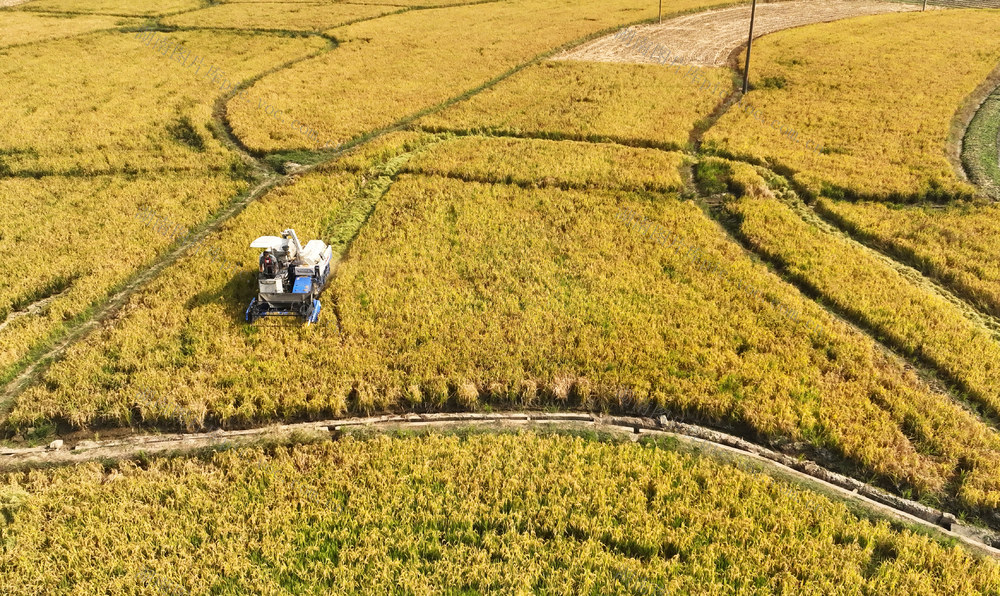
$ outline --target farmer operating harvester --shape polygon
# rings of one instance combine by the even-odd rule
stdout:
[[[252,300],[246,312],[246,321],[252,323],[259,318],[270,316],[298,316],[308,324],[318,322],[321,306],[317,297],[325,287],[330,271],[332,248],[319,240],[310,240],[303,249],[293,229],[286,229],[280,236],[262,236],[253,241],[249,247],[264,249],[259,258],[258,296]]]

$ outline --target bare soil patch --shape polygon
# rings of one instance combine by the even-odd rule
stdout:
[[[725,66],[730,54],[746,42],[751,6],[739,6],[677,17],[660,23],[633,27],[635,34],[631,40],[644,37],[670,51],[670,62],[702,66]],[[754,27],[754,38],[785,29],[810,24],[833,21],[858,16],[913,11],[920,10],[920,6],[888,2],[878,2],[866,0],[801,0],[789,2],[758,3]],[[645,55],[626,40],[612,34],[584,44],[556,56],[551,59],[627,63],[657,63],[652,51]]]

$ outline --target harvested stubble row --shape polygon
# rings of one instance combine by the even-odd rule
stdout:
[[[674,448],[670,441],[645,441],[641,445],[522,433],[351,439],[268,451],[258,448],[221,452],[206,458],[155,459],[142,466],[123,461],[110,471],[98,463],[7,476],[0,491],[5,519],[0,557],[0,587],[6,595],[121,593],[283,593],[432,594],[457,589],[472,593],[616,594],[757,592],[811,594],[976,594],[998,589],[1000,572],[996,563],[882,521],[861,519],[840,504],[781,481]]]
[[[205,259],[192,257],[170,269],[135,300],[137,307],[108,329],[78,345],[20,399],[10,422],[26,426],[51,418],[79,425],[132,420],[137,393],[151,391],[163,398],[137,412],[142,419],[197,426],[205,421],[246,421],[398,408],[458,406],[467,408],[490,402],[581,404],[591,407],[614,406],[631,393],[680,413],[750,429],[762,437],[797,441],[905,488],[940,498],[956,497],[967,507],[994,507],[1000,500],[1000,443],[981,422],[881,353],[873,341],[841,324],[751,259],[694,205],[667,194],[523,188],[405,174],[390,188],[349,250],[323,302],[340,320],[327,316],[316,328],[245,327],[241,314],[252,293],[253,257],[245,247],[246,240],[288,225],[313,238],[319,223],[353,198],[325,205],[315,197],[345,197],[356,180],[352,174],[320,171],[252,205],[217,239],[232,259],[246,254],[247,274],[227,279]],[[727,276],[705,272],[670,248],[651,241],[619,219],[622,206],[677,232],[686,245],[701,247],[706,258],[727,264]],[[790,306],[823,330],[813,338],[781,313]],[[760,287],[767,299],[748,299],[745,286]],[[194,276],[203,281],[197,289],[183,281]],[[182,414],[167,420],[157,408]]]
[[[862,238],[937,279],[987,312],[1000,317],[1000,235],[1000,206],[959,201],[946,206],[896,206],[865,202],[856,203],[821,200],[815,205],[818,211]]]
[[[812,193],[836,197],[869,197],[878,199],[910,200],[972,195],[973,188],[956,177],[946,151],[952,119],[964,98],[984,80],[1000,59],[1000,12],[964,10],[864,17],[782,31],[765,37],[753,45],[755,64],[748,101],[770,120],[781,122],[781,129],[795,129],[799,138],[811,140],[822,149],[819,155],[783,138],[781,131],[735,108],[728,111],[705,136],[705,146],[739,156],[777,164],[795,170],[795,179]],[[960,30],[964,43],[953,43]]]
[[[252,92],[265,96],[294,98],[288,111],[289,116],[319,131],[322,137],[346,140],[384,127],[478,87],[541,54],[585,36],[655,15],[655,7],[637,0],[590,0],[568,3],[563,0],[515,0],[504,2],[406,12],[337,29],[338,49],[269,76],[254,84]],[[302,139],[247,105],[229,106],[234,130],[248,147],[262,151],[303,148]],[[678,12],[709,6],[713,0],[680,0],[671,7]],[[546,96],[556,88],[547,85],[533,89],[537,96]],[[623,89],[632,83],[625,77],[618,77]]]
[[[417,124],[427,129],[543,137],[562,139],[609,140],[630,144],[678,148],[685,146],[696,123],[710,114],[719,102],[719,98],[707,89],[711,84],[721,88],[732,83],[730,71],[720,68],[698,69],[709,83],[693,83],[678,70],[655,65],[593,63],[566,61],[547,61],[532,66],[465,101],[420,119]]]

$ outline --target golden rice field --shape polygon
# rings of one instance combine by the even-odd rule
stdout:
[[[908,354],[929,363],[958,385],[995,418],[1000,417],[1000,342],[986,327],[971,319],[954,304],[916,284],[881,259],[862,248],[804,221],[789,207],[774,198],[745,198],[727,204],[727,210],[739,219],[739,232],[753,244],[757,252],[768,256],[781,264],[791,276],[847,313]]]
[[[183,27],[236,28],[271,30],[295,30],[321,32],[352,22],[403,10],[398,2],[385,5],[334,3],[324,4],[264,3],[216,4],[202,10],[183,13],[163,19],[164,24]]]
[[[1000,211],[994,205],[957,202],[947,206],[894,206],[862,202],[856,203],[822,200],[817,203],[817,211],[836,221],[860,237],[937,279],[987,312],[1000,317],[1000,248],[995,241],[1000,235]]]
[[[147,16],[162,15],[200,8],[204,4],[198,0],[90,0],[83,2],[76,0],[33,0],[22,8],[29,10],[75,13],[98,13],[124,15]]]
[[[325,40],[313,38],[290,38],[278,35],[244,35],[228,32],[192,31],[153,34],[148,45],[132,32],[114,31],[8,49],[0,70],[6,88],[15,92],[0,94],[0,128],[3,132],[0,172],[18,175],[51,174],[90,175],[112,173],[124,175],[145,172],[227,170],[237,157],[211,131],[211,114],[215,100],[225,92],[225,83],[247,80],[283,62],[308,55],[327,45]],[[187,56],[154,46],[162,41],[181,44],[188,52]],[[239,99],[234,102],[249,105],[255,112],[260,111],[255,100]]]
[[[148,265],[156,255],[248,186],[224,173],[167,173],[154,177],[143,176],[132,178],[108,176],[89,178],[50,176],[39,178],[8,178],[0,180],[0,204],[5,214],[0,221],[0,274],[7,282],[0,286],[0,320],[50,296],[41,315],[16,318],[0,329],[0,372],[9,368],[58,327],[80,315],[135,272]],[[24,276],[24,256],[45,254],[46,268]],[[116,267],[101,267],[102,255],[115,254]],[[139,208],[162,214],[160,219],[140,216]],[[166,227],[177,227],[180,233],[166,233]]]
[[[210,593],[440,593],[460,589],[467,593],[627,594],[680,593],[912,594],[919,595],[988,593],[1000,589],[998,564],[885,521],[858,517],[842,504],[778,479],[675,448],[669,442],[614,443],[569,436],[522,434],[379,436],[276,449],[246,448],[199,458],[154,459],[143,466],[124,461],[109,469],[98,464],[6,475],[0,491],[5,516],[0,561],[0,587],[9,595],[116,593],[153,594]]]
[[[812,193],[839,198],[854,197],[908,201],[971,195],[973,188],[958,179],[946,156],[951,122],[961,103],[1000,61],[1000,12],[961,10],[864,17],[792,29],[762,37],[752,48],[756,65],[752,72],[748,103],[758,108],[762,122],[734,105],[705,136],[706,147],[737,156],[793,169],[794,179]],[[820,148],[820,155],[783,137],[782,130],[793,129],[800,140],[809,140]],[[963,43],[954,43],[955,35],[961,35]]]
[[[630,0],[567,2],[560,0],[515,0],[431,10],[410,11],[352,25],[335,31],[339,45],[336,51],[302,62],[255,83],[251,90],[266,97],[295,99],[288,114],[321,132],[321,136],[345,141],[391,125],[472,90],[539,55],[577,39],[655,15],[655,6]],[[233,129],[247,145],[258,152],[301,148],[302,139],[248,105],[231,107]],[[710,5],[712,0],[683,0],[670,6],[669,12],[680,12]],[[544,88],[537,88],[541,97],[559,89],[546,82]],[[619,76],[620,85],[632,84],[627,75]],[[629,109],[634,114],[643,109],[636,104]]]
[[[206,424],[245,424],[269,419],[391,409],[477,407],[485,403],[614,408],[627,392],[697,419],[748,428],[760,437],[798,441],[931,499],[956,499],[971,510],[1000,503],[1000,442],[987,425],[880,352],[872,340],[840,323],[753,260],[694,204],[671,195],[602,190],[567,190],[463,181],[446,177],[403,174],[392,184],[347,251],[324,302],[328,314],[315,328],[246,326],[241,315],[252,294],[249,271],[230,277],[202,255],[181,259],[138,296],[117,324],[77,344],[19,399],[9,421],[22,427],[59,419],[78,426],[145,422],[198,428]],[[229,223],[216,241],[226,259],[247,267],[255,256],[244,239],[272,232],[278,218],[307,238],[336,227],[366,194],[356,188],[370,174],[320,170],[256,202]],[[678,234],[682,246],[699,247],[709,270],[623,221],[622,206]],[[398,137],[420,159],[439,145],[419,146],[412,135]],[[147,391],[158,397],[150,401],[136,398]],[[193,277],[203,280],[196,286],[182,282]]]
[[[138,209],[149,209],[185,228],[195,227],[246,189],[248,168],[212,129],[212,106],[221,85],[203,76],[211,65],[236,78],[251,77],[267,69],[271,63],[307,54],[322,41],[265,36],[252,38],[237,51],[227,47],[238,37],[230,33],[187,32],[153,37],[182,42],[189,50],[188,58],[203,57],[197,67],[172,61],[128,32],[114,31],[8,49],[0,70],[6,85],[17,92],[0,95],[0,209],[5,215],[0,221],[0,313],[5,317],[49,296],[58,295],[38,317],[21,317],[0,328],[0,378],[8,380],[8,369],[56,333],[65,322],[80,316],[160,254],[175,239],[157,232],[136,217]],[[44,255],[45,265],[25,275],[25,257]],[[107,255],[114,255],[114,266],[103,266]]]
[[[650,65],[563,61],[546,61],[527,68],[472,98],[418,120],[418,125],[429,130],[441,130],[598,141],[608,140],[632,145],[680,148],[685,146],[696,123],[710,114],[720,100],[704,86],[693,84],[679,70]],[[730,85],[730,74],[722,68],[701,68],[697,71],[712,85]]]
[[[957,112],[1000,61],[1000,10],[946,10],[864,17],[779,31],[755,40],[749,96],[764,122],[721,100],[740,78],[731,67],[681,69],[652,64],[547,60],[563,49],[657,17],[655,4],[633,0],[195,2],[191,0],[32,0],[0,11],[0,294],[0,440],[18,445],[177,430],[194,432],[351,415],[432,410],[549,409],[627,411],[651,405],[675,418],[720,429],[991,527],[1000,528],[1000,341],[987,327],[1000,310],[997,214],[949,163]],[[342,440],[6,473],[0,482],[0,594],[636,593],[1000,594],[997,564],[756,472],[650,440],[633,444],[551,435],[349,436]],[[246,307],[257,294],[258,256],[250,241],[288,228],[334,247],[335,261],[318,324],[244,320]],[[680,0],[665,7],[665,19],[733,2]],[[218,217],[220,226],[187,251],[173,253]],[[783,137],[773,122],[818,145],[818,154]],[[110,295],[133,285],[120,310],[102,311]],[[62,337],[70,337],[65,352],[45,352]],[[96,317],[94,332],[69,336]]]
[[[28,12],[0,12],[0,31],[4,32],[0,40],[0,48],[80,35],[86,33],[137,24],[138,20],[99,15],[68,18],[62,15],[44,14],[35,14]]]
[[[584,189],[599,188],[662,192],[681,191],[683,184],[679,169],[686,159],[679,153],[635,148],[612,144],[600,144],[502,137],[494,138],[469,136],[434,145],[407,162],[403,169],[408,172],[452,177],[466,181],[497,182],[529,186],[549,186]]]

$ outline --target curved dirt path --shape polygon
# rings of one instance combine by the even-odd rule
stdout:
[[[336,437],[345,431],[366,429],[381,431],[430,429],[449,430],[474,427],[507,432],[527,428],[596,430],[613,433],[634,441],[643,436],[666,436],[676,438],[688,448],[705,452],[712,457],[728,459],[747,472],[763,471],[802,485],[829,498],[858,506],[870,513],[921,527],[960,542],[968,549],[1000,559],[1000,550],[990,544],[999,538],[990,532],[960,523],[952,515],[894,495],[860,481],[829,471],[812,462],[782,454],[727,434],[696,426],[660,418],[616,416],[590,412],[549,413],[537,411],[497,413],[452,413],[389,415],[363,418],[345,418],[233,431],[218,431],[207,433],[132,436],[122,440],[80,441],[73,446],[43,447],[0,450],[0,471],[24,470],[32,468],[134,458],[157,454],[175,455],[225,447],[251,446],[269,442]]]
[[[631,39],[645,38],[651,40],[653,48],[658,44],[670,52],[671,60],[675,63],[702,66],[725,66],[731,53],[746,42],[751,7],[744,5],[735,7],[709,11],[670,19],[659,24],[642,25],[630,28],[634,33]],[[797,0],[788,2],[757,4],[754,28],[754,38],[785,29],[810,24],[833,21],[857,16],[903,12],[920,11],[920,6],[897,3],[862,0]],[[552,60],[572,60],[623,63],[655,63],[653,52],[643,55],[647,48],[635,48],[636,44],[614,35],[608,35],[558,55]]]

